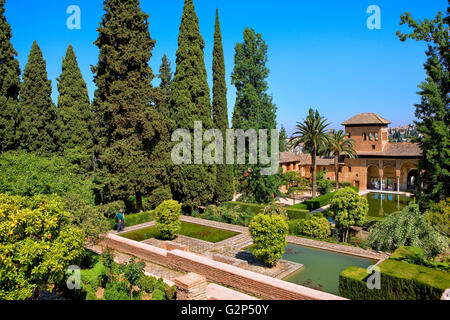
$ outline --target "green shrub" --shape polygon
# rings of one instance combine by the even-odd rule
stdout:
[[[308,210],[293,209],[290,207],[288,208],[287,209],[287,213],[289,220],[308,219],[310,216],[310,211]]]
[[[165,240],[171,240],[175,239],[179,232],[181,228],[181,223],[180,219],[181,213],[181,207],[183,206],[176,201],[170,200],[171,201],[166,201],[156,208],[155,212],[157,217],[156,226],[160,234],[160,237]]]
[[[339,283],[339,294],[344,297],[354,300],[439,300],[446,289],[450,287],[450,273],[418,265],[408,263],[404,261],[397,261],[390,259],[378,265],[381,272],[381,290],[372,290],[368,289],[366,279],[370,276],[365,269],[356,267],[350,267],[346,269],[340,274]]]
[[[434,204],[426,215],[427,220],[437,231],[446,236],[450,238],[450,198],[447,199],[440,202],[441,203]]]
[[[259,259],[265,263],[268,267],[272,267],[276,265],[278,261],[282,256],[287,245],[286,238],[289,228],[288,224],[282,216],[276,215],[270,215],[258,214],[252,221],[249,228],[249,231],[253,239],[254,245],[251,252]]]
[[[160,300],[158,301],[164,300],[166,299],[165,292],[159,289],[155,289],[157,290],[153,291],[152,296],[152,300]]]
[[[91,190],[92,184],[91,180],[86,176],[78,173],[80,168],[76,165],[71,164],[68,160],[63,157],[45,157],[23,151],[0,153],[0,193],[30,197],[38,194],[45,195],[56,195],[63,197],[70,195],[77,195],[82,198],[85,203],[93,203],[93,194]]]
[[[120,281],[114,281],[112,282],[107,284],[104,292],[103,299],[106,300],[118,301],[123,300],[130,300],[130,296],[129,296],[127,287],[127,283]]]
[[[167,300],[176,300],[177,289],[176,286],[171,286],[173,287],[166,286],[165,291],[165,295]]]
[[[299,220],[297,230],[296,230],[300,235],[304,235],[320,239],[325,239],[331,236],[331,231],[330,224],[326,218],[311,217],[311,219],[307,219]]]
[[[368,244],[374,249],[382,251],[393,251],[402,246],[411,246],[423,249],[426,258],[433,258],[444,252],[448,249],[448,241],[428,224],[425,217],[420,213],[419,208],[416,204],[410,204],[408,207],[404,208],[402,212],[398,214],[392,214],[376,225],[373,231],[369,236],[368,240]]]
[[[156,280],[157,282],[156,278],[152,277],[144,276],[138,281],[138,287],[143,291],[150,294],[154,291]]]
[[[81,277],[82,281],[88,285],[93,289],[97,289],[99,287],[103,287],[106,283],[107,277],[108,279],[109,270],[108,268],[104,266],[102,262],[97,262],[93,268],[92,269],[84,270],[81,271]]]

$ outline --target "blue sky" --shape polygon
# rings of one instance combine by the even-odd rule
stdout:
[[[424,80],[425,44],[412,41],[401,43],[395,35],[397,30],[407,30],[399,25],[401,13],[410,12],[415,19],[434,18],[438,11],[446,11],[448,0],[425,1],[421,0],[323,0],[319,1],[303,0],[194,0],[202,34],[206,42],[205,59],[210,85],[212,77],[212,56],[215,10],[219,7],[227,73],[229,110],[231,115],[235,101],[235,91],[231,84],[231,75],[234,64],[234,50],[236,43],[242,41],[244,28],[249,27],[261,34],[269,46],[269,90],[278,108],[278,123],[284,125],[289,132],[293,131],[296,123],[305,117],[310,106],[316,108],[328,118],[334,128],[340,128],[340,123],[360,112],[375,112],[392,121],[394,126],[410,124],[414,118],[414,104],[420,101],[416,93],[418,84]],[[53,100],[57,100],[56,79],[60,75],[62,58],[69,43],[74,46],[84,78],[88,84],[89,93],[92,99],[95,88],[90,66],[96,64],[99,50],[93,44],[97,37],[96,30],[103,14],[103,0],[6,0],[6,17],[13,30],[13,44],[19,55],[20,65],[24,68],[33,40],[37,40],[46,59],[49,79],[53,81]],[[163,54],[167,54],[174,70],[178,33],[184,0],[141,0],[141,7],[150,16],[150,35],[157,41],[150,64],[155,74],[158,72]],[[365,24],[369,16],[366,11],[370,5],[378,5],[381,10],[382,30],[369,30]],[[78,5],[81,10],[81,30],[70,30],[66,27],[67,9],[71,5]]]

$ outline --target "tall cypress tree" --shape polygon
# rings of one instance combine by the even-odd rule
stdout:
[[[0,87],[0,153],[10,150],[15,148],[15,138],[16,120],[18,109],[18,100],[20,84],[20,75],[21,73],[18,60],[16,59],[17,53],[14,49],[11,42],[12,34],[11,28],[4,15],[5,11],[4,7],[5,3],[5,0],[0,0]]]
[[[177,66],[175,75],[171,85],[170,113],[177,129],[194,130],[194,121],[202,121],[204,129],[212,129],[213,123],[209,89],[203,51],[205,44],[199,29],[199,21],[194,8],[193,0],[185,0],[184,8],[178,42],[177,58],[176,62]],[[216,174],[215,166],[193,164],[176,166],[171,177],[171,188],[175,199],[181,202],[189,209],[205,204],[211,201],[213,197]]]
[[[55,152],[57,148],[55,133],[56,133],[56,108],[51,98],[52,89],[51,82],[47,77],[46,64],[41,51],[36,41],[34,42],[28,58],[28,62],[24,70],[23,81],[21,88],[19,103],[18,127],[16,133],[19,148],[27,151],[36,152],[46,155]]]
[[[161,81],[158,92],[159,102],[157,103],[159,111],[167,118],[169,117],[169,110],[170,88],[173,74],[171,68],[171,64],[169,60],[165,54],[164,54],[160,68],[158,77]]]
[[[267,92],[268,88],[267,79],[270,70],[265,66],[268,60],[267,55],[268,47],[261,35],[256,33],[254,30],[246,28],[244,31],[244,42],[236,45],[235,52],[235,67],[232,76],[232,83],[236,88],[236,102],[232,120],[234,129],[241,129],[245,131],[249,129],[253,129],[257,130],[264,129],[268,130],[268,150],[271,150],[270,146],[271,140],[271,130],[276,128],[276,105],[272,102],[272,98]],[[269,176],[265,176],[261,174],[261,165],[252,165],[250,166],[238,166],[236,172],[241,181],[243,195],[257,202],[267,203],[271,201],[273,196],[278,192],[280,182],[277,175]]]
[[[73,47],[69,45],[64,59],[62,65],[62,75],[57,79],[59,92],[57,113],[58,143],[62,151],[67,154],[69,152],[78,154],[81,162],[80,165],[85,169],[89,168],[91,153],[93,145],[92,126],[92,115],[89,97],[87,87],[81,73]]]
[[[216,129],[220,129],[224,138],[226,135],[226,130],[229,129],[228,111],[227,104],[227,90],[225,76],[225,65],[223,51],[222,37],[221,33],[218,8],[216,11],[216,16],[214,40],[213,63],[213,118]],[[229,165],[224,164],[217,166],[217,170],[215,194],[215,200],[220,203],[232,200],[234,196],[234,184],[233,167]],[[226,153],[226,147],[224,144],[224,156]]]
[[[166,55],[167,54],[164,54],[159,72],[159,77],[161,81],[160,86],[160,88],[164,89],[169,90],[173,75],[171,68],[171,64],[169,60]]]
[[[152,100],[152,90],[151,81],[155,78],[148,64],[151,57],[155,42],[149,34],[148,15],[142,12],[138,0],[104,0],[105,13],[98,30],[99,36],[96,42],[100,52],[98,65],[93,68],[97,87],[94,103],[96,139],[96,156],[99,160],[97,183],[97,194],[102,202],[118,200],[126,200],[134,194],[136,198],[136,211],[143,210],[142,199],[143,195],[151,193],[160,187],[162,177],[167,175],[165,168],[151,160],[157,156],[154,152],[161,143],[161,136],[168,136],[167,128],[164,124],[164,118],[156,109]]]
[[[430,200],[437,202],[450,197],[450,73],[450,4],[445,18],[441,11],[435,19],[418,22],[413,19],[409,13],[401,16],[401,25],[407,24],[413,31],[409,34],[397,33],[401,41],[405,41],[409,38],[414,40],[427,42],[428,48],[426,54],[428,58],[425,64],[425,69],[427,76],[426,80],[420,84],[421,103],[416,105],[415,116],[419,120],[415,123],[420,136],[417,140],[423,152],[422,157],[419,162],[419,170],[420,174],[416,182],[419,189],[423,193],[420,201],[423,206],[427,206]]]

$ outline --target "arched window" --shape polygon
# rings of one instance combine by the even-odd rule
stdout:
[[[373,136],[372,132],[370,133],[369,134],[369,141],[373,141]]]
[[[378,133],[375,133],[375,141],[379,141],[379,138]]]
[[[367,134],[365,133],[363,133],[363,140],[366,141],[367,141]]]

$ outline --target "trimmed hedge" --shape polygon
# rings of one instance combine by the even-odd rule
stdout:
[[[137,214],[125,215],[125,227],[129,227],[149,222],[156,220],[156,215],[154,211],[149,211],[140,213]],[[114,218],[110,220],[111,225],[111,229],[113,229],[116,223],[115,222],[115,218]]]
[[[419,252],[410,251],[406,254],[406,250],[402,250],[393,254],[394,258],[384,261],[378,265],[381,271],[381,289],[368,290],[366,280],[369,276],[364,268],[350,267],[346,269],[340,274],[339,285],[339,294],[344,297],[355,300],[439,300],[446,289],[450,287],[450,273],[443,271],[394,259],[406,259],[411,254],[415,255]]]
[[[222,205],[227,208],[237,210],[235,209],[239,208],[239,212],[245,213],[251,216],[255,216],[260,213],[263,213],[265,205],[253,204],[244,203],[240,202],[227,202]],[[289,220],[307,219],[310,215],[310,210],[299,209],[291,207],[286,208]]]
[[[332,192],[334,193],[329,193],[304,202],[290,207],[290,208],[295,209],[306,210],[313,211],[321,208],[326,206],[330,204],[333,197],[335,196],[336,192]],[[355,191],[359,193],[359,188],[355,187],[352,187]]]

